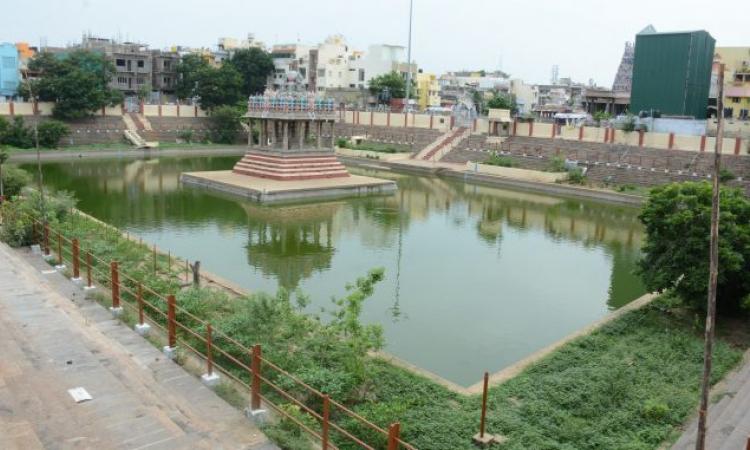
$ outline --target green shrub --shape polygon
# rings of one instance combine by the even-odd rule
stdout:
[[[33,132],[25,126],[23,118],[19,116],[15,116],[12,122],[7,124],[5,131],[2,134],[2,140],[0,144],[18,148],[30,148],[34,146]]]
[[[493,153],[488,160],[483,163],[486,164],[501,167],[515,167],[516,165],[511,157],[502,156]]]
[[[23,195],[14,200],[2,203],[3,226],[0,230],[0,239],[14,247],[30,245],[33,239],[33,217],[41,218],[42,204],[37,190],[26,190]],[[44,203],[44,209],[47,220],[51,227],[55,227],[68,216],[75,204],[73,197],[67,192],[61,191],[51,195],[45,192]]]
[[[190,143],[192,142],[194,133],[192,129],[183,129],[178,132],[178,138],[182,140],[186,143]]]
[[[31,181],[31,176],[26,171],[14,166],[8,166],[2,165],[2,174],[1,176],[4,196],[7,198],[11,198],[20,194],[23,187],[27,186]]]
[[[586,184],[587,179],[583,172],[582,168],[576,168],[568,171],[568,182],[571,184],[582,185]]]
[[[336,139],[336,146],[338,146],[340,148],[348,148],[349,146],[349,142],[347,139],[343,138],[340,138]]]
[[[210,131],[211,141],[224,144],[232,144],[236,142],[240,129],[241,112],[238,108],[230,106],[219,106],[213,110],[210,117],[212,126]]]
[[[39,146],[46,148],[57,148],[61,139],[69,135],[70,131],[69,127],[62,122],[55,120],[45,120],[39,124],[37,129],[39,142]]]
[[[557,156],[553,156],[550,160],[545,171],[550,172],[563,172],[567,171],[567,169],[564,158]]]
[[[723,168],[720,171],[719,178],[720,182],[725,183],[733,180],[737,178],[736,177],[735,174],[727,169]]]
[[[661,421],[668,417],[670,410],[669,406],[666,403],[652,399],[648,399],[643,406],[642,414],[644,418],[654,421]]]

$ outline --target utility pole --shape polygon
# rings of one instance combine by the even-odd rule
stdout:
[[[712,178],[712,203],[710,237],[710,258],[709,279],[705,336],[704,365],[701,386],[701,400],[699,410],[699,418],[696,445],[696,450],[705,450],[707,419],[710,385],[710,376],[712,368],[713,345],[715,330],[717,291],[718,265],[719,213],[720,187],[719,181],[721,154],[724,134],[723,106],[724,84],[724,76],[725,64],[719,64],[718,79],[717,109],[718,117],[717,133],[714,156],[714,164]]]
[[[29,92],[29,97],[32,102],[35,118],[33,126],[35,147],[37,160],[37,169],[38,187],[40,198],[40,210],[42,218],[42,223],[46,225],[47,221],[45,207],[45,203],[43,187],[43,178],[41,160],[38,132],[37,101],[33,91],[33,85],[30,78],[28,68],[25,71],[27,85]]]
[[[410,0],[409,15],[408,41],[407,58],[407,69],[406,92],[406,96],[407,112],[409,109],[410,101],[410,95],[412,80],[412,59],[411,55],[412,49],[412,30],[413,8],[413,0]]]

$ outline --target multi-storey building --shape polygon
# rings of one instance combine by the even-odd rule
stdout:
[[[424,110],[430,107],[436,107],[440,106],[440,87],[435,74],[421,72],[417,74],[416,82],[419,110]]]
[[[19,83],[19,61],[18,50],[15,44],[11,43],[0,43],[0,98],[5,99],[10,99],[16,96]]]
[[[724,113],[726,117],[746,120],[750,119],[750,47],[716,47],[715,52],[715,67],[718,71],[718,64],[724,63],[725,67],[724,80]],[[712,87],[713,97],[717,95],[715,87]]]

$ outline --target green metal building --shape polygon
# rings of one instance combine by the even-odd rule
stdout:
[[[677,116],[691,116],[697,119],[706,119],[707,113],[708,101],[715,44],[714,38],[704,30],[685,32],[656,33],[651,26],[636,36],[631,97],[631,112],[637,114],[642,111],[659,111],[662,115]]]

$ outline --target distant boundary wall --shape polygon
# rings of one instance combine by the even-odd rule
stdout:
[[[200,118],[209,116],[206,112],[197,106],[191,105],[174,105],[176,104],[164,105],[140,104],[138,113],[148,117]],[[26,102],[5,102],[0,104],[0,116],[30,116],[34,115],[41,116],[51,116],[54,104],[53,102],[40,102],[36,103]],[[126,114],[126,109],[122,104],[117,106],[107,106],[98,111],[96,116],[101,117],[120,117]]]
[[[515,121],[510,126],[510,136],[517,136],[559,139],[574,141],[619,144],[640,147],[698,152],[713,151],[717,138],[705,135],[700,136],[638,131],[628,132],[614,128],[596,127],[581,127],[563,126],[550,123]],[[363,126],[378,126],[383,127],[433,129],[444,131],[452,130],[456,125],[453,116],[434,115],[417,113],[400,113],[341,110],[339,119],[344,123]],[[748,138],[743,138],[739,137],[724,137],[722,153],[729,154],[748,154],[750,150]],[[473,121],[471,127],[473,133],[481,134],[488,132],[489,124],[487,117],[480,117]]]

